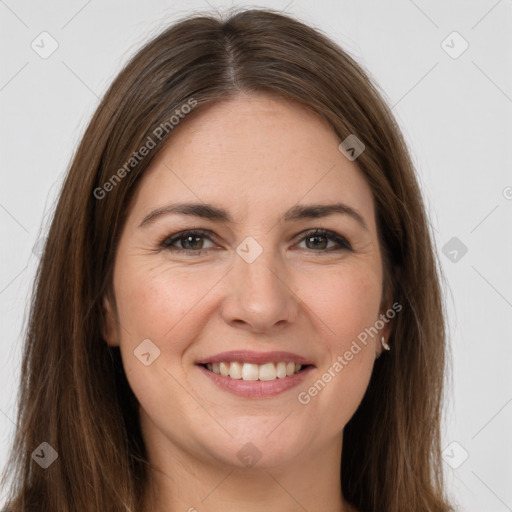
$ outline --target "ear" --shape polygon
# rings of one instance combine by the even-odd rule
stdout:
[[[101,333],[103,338],[109,346],[114,347],[119,346],[119,331],[117,327],[117,314],[112,306],[110,299],[106,295],[103,300],[103,313],[101,329]]]
[[[393,319],[395,315],[394,314],[392,318],[388,316],[387,312],[394,311],[393,307],[390,305],[387,307],[383,307],[380,311],[379,318],[384,324],[375,338],[375,346],[376,358],[380,357],[380,356],[384,350],[382,343],[382,339],[384,336],[384,342],[388,343],[392,332],[394,321]]]
[[[391,303],[380,311],[380,318],[383,318],[385,324],[381,331],[381,337],[384,336],[387,343],[388,342],[392,332],[394,323],[394,319],[397,314]]]
[[[395,307],[396,303],[393,301],[394,297],[393,296],[394,284],[391,276],[396,274],[397,271],[394,265],[390,265],[386,262],[390,261],[384,256],[382,282],[382,292],[379,313],[379,325],[381,326],[375,340],[375,350],[377,359],[380,356],[384,349],[382,343],[382,339],[384,336],[384,342],[388,344],[393,329],[396,313],[401,310],[401,306],[396,312]],[[388,272],[386,268],[391,267],[392,270]]]
[[[385,350],[381,340],[384,336],[384,342],[389,344],[389,339],[391,332],[391,324],[387,324],[382,330],[381,329],[376,337],[375,335],[375,358],[378,359],[382,354]]]

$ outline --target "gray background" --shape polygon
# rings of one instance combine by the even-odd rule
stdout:
[[[512,341],[510,333],[512,314],[512,159],[510,148],[512,129],[512,0],[451,1],[397,0],[383,2],[318,0],[311,2],[286,0],[260,3],[150,0],[146,2],[85,0],[34,2],[22,0],[0,0],[0,107],[1,152],[0,223],[1,254],[0,279],[0,465],[4,466],[8,445],[16,428],[14,421],[22,335],[31,284],[38,261],[37,244],[44,234],[64,173],[87,122],[108,84],[133,52],[172,21],[192,11],[245,5],[273,7],[290,13],[322,29],[347,50],[365,67],[380,85],[410,144],[436,235],[436,241],[446,279],[445,293],[449,309],[449,324],[453,366],[448,390],[443,442],[445,465],[450,490],[460,503],[460,510],[494,512],[512,510],[512,376]],[[45,31],[59,44],[57,50],[45,59],[39,54],[51,49],[52,40]]]

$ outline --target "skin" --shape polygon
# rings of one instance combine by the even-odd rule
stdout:
[[[380,337],[389,335],[389,323],[306,405],[299,402],[296,395],[312,386],[366,328],[373,325],[390,304],[381,304],[383,270],[371,190],[358,168],[337,149],[340,141],[325,121],[294,102],[262,94],[241,94],[192,113],[176,127],[173,136],[149,167],[133,199],[116,253],[114,276],[115,309],[107,297],[104,301],[107,323],[103,334],[108,345],[119,346],[128,380],[139,401],[142,432],[150,460],[155,468],[147,494],[145,511],[243,511],[295,512],[299,510],[352,511],[341,495],[339,476],[343,428],[356,410],[366,390],[376,357],[381,349]],[[271,398],[250,399],[234,396],[216,387],[195,364],[198,359],[236,348],[258,351],[286,350],[307,357],[316,365],[303,384]],[[229,211],[234,221],[228,223],[175,214],[161,216],[141,228],[141,220],[154,209],[174,202],[207,202]],[[358,210],[368,227],[365,231],[352,216],[338,214],[290,222],[282,220],[284,212],[295,205],[325,204],[343,202]],[[197,254],[178,254],[160,246],[161,240],[187,229],[210,229],[214,236],[201,236],[188,245],[183,238],[174,243],[175,248],[195,250]],[[256,239],[264,252],[249,264],[235,250],[248,235]],[[134,354],[135,348],[147,338],[159,348],[161,354],[147,367]],[[331,238],[312,239],[302,234],[313,228],[330,229],[348,240],[353,250],[342,249]],[[236,456],[245,443],[251,442],[262,456],[251,468]]]

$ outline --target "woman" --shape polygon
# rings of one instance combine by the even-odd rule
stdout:
[[[10,511],[211,511],[222,510],[439,512],[452,510],[443,493],[439,435],[445,348],[444,313],[437,266],[424,206],[407,149],[392,115],[367,75],[346,53],[320,33],[287,16],[270,11],[248,10],[222,20],[197,15],[175,24],[141,49],[114,81],[87,128],[62,189],[38,273],[23,362],[17,435],[10,464],[12,480],[8,505]]]

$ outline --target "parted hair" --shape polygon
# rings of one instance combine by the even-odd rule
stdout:
[[[118,347],[109,347],[102,337],[104,323],[103,298],[112,294],[114,256],[130,201],[145,170],[166,143],[172,143],[172,129],[161,129],[177,109],[193,100],[196,109],[241,93],[261,92],[298,101],[328,122],[341,141],[353,133],[366,146],[355,162],[372,190],[384,266],[383,292],[389,303],[398,302],[403,308],[394,320],[389,343],[393,349],[377,359],[365,397],[344,430],[340,485],[344,497],[362,512],[442,512],[453,510],[445,496],[440,455],[440,428],[446,361],[445,308],[441,291],[441,272],[433,243],[433,235],[409,150],[388,104],[366,70],[323,33],[290,16],[270,10],[251,9],[231,12],[227,15],[193,14],[171,25],[140,49],[113,81],[93,115],[74,154],[59,195],[36,276],[24,338],[16,430],[9,461],[2,480],[8,491],[9,512],[139,512],[144,502],[150,467],[139,425],[137,402],[125,376]],[[30,456],[43,441],[48,443],[58,452],[58,460],[44,470]],[[134,165],[124,166],[150,137],[159,143]],[[112,176],[125,166],[122,179],[112,183]]]

